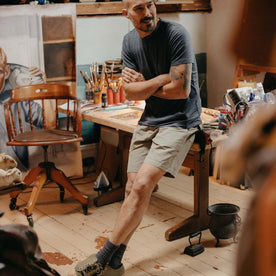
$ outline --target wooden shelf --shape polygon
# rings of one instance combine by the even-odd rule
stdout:
[[[156,4],[158,13],[177,12],[211,12],[211,5],[210,0],[184,0],[182,1],[177,1],[157,2]],[[123,2],[92,2],[90,3],[77,3],[76,10],[77,16],[88,16],[109,15],[122,15]]]
[[[76,78],[71,76],[61,76],[63,77],[59,77],[47,78],[47,82],[53,82],[68,81],[76,81]]]
[[[62,39],[60,40],[53,40],[43,41],[43,44],[51,44],[62,43],[71,42],[75,42],[75,39]]]

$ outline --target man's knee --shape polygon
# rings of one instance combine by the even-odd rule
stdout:
[[[128,179],[125,189],[125,198],[128,197],[131,191],[133,185],[133,181],[132,181]]]
[[[152,191],[152,187],[151,183],[150,183],[143,177],[138,177],[140,176],[136,177],[135,182],[134,182],[132,187],[131,192],[133,192],[139,202],[142,201],[150,196]]]

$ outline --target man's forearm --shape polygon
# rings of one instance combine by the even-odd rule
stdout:
[[[188,98],[190,93],[191,87],[191,82],[192,64],[181,64],[177,66],[172,66],[170,70],[170,74],[171,82],[161,87],[154,95],[154,96],[166,99],[184,99]]]
[[[164,74],[156,77],[152,79],[144,81],[133,82],[129,83],[123,83],[123,86],[126,98],[129,100],[145,100],[155,93],[161,87],[166,84],[170,82],[170,78],[168,74]]]
[[[190,91],[190,87],[186,89],[183,88],[183,86],[177,86],[173,83],[172,82],[170,83],[165,85],[161,87],[153,94],[154,96],[166,99],[184,99],[188,98]]]

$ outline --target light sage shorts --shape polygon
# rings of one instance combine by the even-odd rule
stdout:
[[[161,128],[138,125],[135,130],[132,139],[129,152],[128,168],[127,172],[138,172],[143,163],[150,164],[167,172],[165,176],[175,177],[179,170],[188,152],[194,141],[195,133],[198,129],[197,127],[186,129],[174,127],[159,127]]]

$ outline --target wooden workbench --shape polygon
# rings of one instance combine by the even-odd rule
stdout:
[[[194,143],[191,148],[186,158],[183,163],[183,166],[190,168],[194,170],[194,215],[179,223],[166,231],[165,238],[169,241],[177,239],[208,228],[210,218],[207,214],[207,210],[209,202],[209,164],[210,146],[206,146],[204,154],[200,154],[200,149],[199,144]],[[103,126],[111,128],[117,131],[119,136],[119,160],[120,186],[98,196],[95,200],[95,205],[99,206],[113,202],[123,200],[124,196],[125,186],[127,179],[127,175],[126,171],[128,159],[128,152],[132,134],[143,111],[136,108],[126,108],[119,110],[99,110],[86,112],[82,115],[84,119],[97,123]],[[204,122],[208,116],[208,112],[202,112],[202,118]]]

